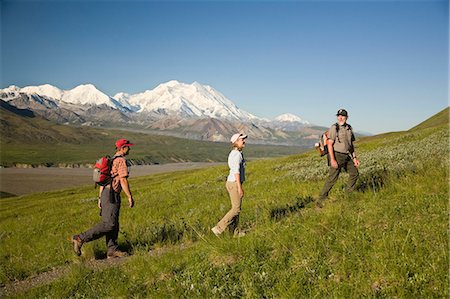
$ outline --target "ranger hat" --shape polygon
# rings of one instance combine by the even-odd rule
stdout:
[[[233,143],[234,143],[239,139],[243,139],[247,138],[247,135],[241,133],[237,133],[235,134],[230,138],[230,142]]]
[[[346,110],[344,109],[339,109],[336,115],[337,116],[341,115],[344,116],[348,117],[348,114]]]

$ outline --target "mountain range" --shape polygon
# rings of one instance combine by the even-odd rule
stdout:
[[[237,131],[248,133],[254,143],[297,145],[307,147],[312,145],[324,128],[314,126],[309,122],[293,114],[283,114],[272,120],[258,117],[238,107],[221,93],[210,86],[196,82],[188,84],[172,80],[140,93],[130,95],[124,92],[110,96],[97,89],[93,84],[86,84],[80,85],[70,90],[62,90],[49,84],[37,86],[29,86],[21,88],[14,85],[0,90],[0,99],[19,109],[27,109],[47,119],[63,124],[67,124],[100,127],[109,127],[144,131],[193,139],[216,141],[227,141],[230,136]]]

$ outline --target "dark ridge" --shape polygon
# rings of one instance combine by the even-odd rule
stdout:
[[[15,114],[23,117],[34,118],[35,116],[34,112],[28,109],[20,109],[14,106],[13,106],[6,102],[2,100],[0,100],[0,102],[1,108],[6,110]]]

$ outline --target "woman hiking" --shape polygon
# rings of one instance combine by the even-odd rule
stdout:
[[[234,234],[234,236],[241,236],[245,234],[238,231],[239,216],[241,209],[242,199],[244,195],[244,191],[242,186],[245,179],[245,162],[242,151],[244,149],[247,135],[240,133],[236,133],[231,138],[232,149],[228,157],[229,174],[227,178],[226,187],[230,197],[231,203],[231,208],[217,224],[216,226],[211,229],[214,234],[218,236],[224,232],[228,227],[230,232]]]

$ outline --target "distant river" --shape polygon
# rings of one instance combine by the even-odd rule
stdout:
[[[22,195],[31,193],[51,191],[92,184],[93,187],[92,174],[93,170],[88,168],[58,168],[50,167],[48,168],[0,168],[0,191],[16,195]],[[132,166],[130,173],[130,178],[135,177],[153,174],[193,169],[205,168],[217,165],[225,165],[225,163],[211,162],[187,162],[185,163],[173,163],[157,165],[146,165]]]

